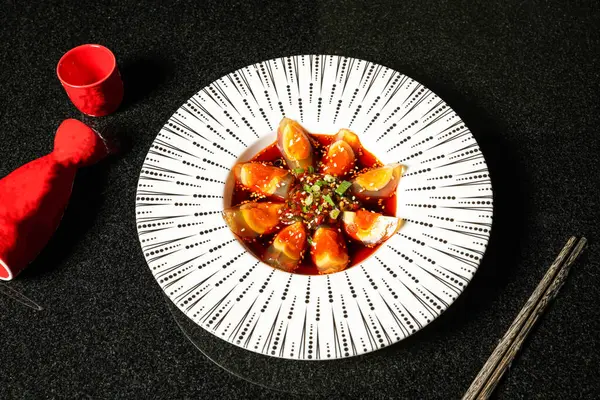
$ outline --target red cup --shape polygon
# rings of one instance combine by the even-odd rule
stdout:
[[[98,117],[107,115],[115,111],[122,102],[124,92],[123,85],[118,69],[115,56],[108,48],[95,44],[84,44],[70,50],[62,56],[57,65],[57,75],[73,104],[82,112],[90,116]]]

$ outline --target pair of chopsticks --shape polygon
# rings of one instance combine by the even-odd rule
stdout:
[[[550,303],[555,297],[565,282],[572,265],[582,252],[587,242],[585,237],[578,239],[572,236],[567,242],[544,276],[499,343],[480,371],[461,400],[486,399],[490,396],[522,345],[532,328]]]

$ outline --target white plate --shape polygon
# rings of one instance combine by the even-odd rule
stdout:
[[[458,297],[476,272],[488,241],[493,214],[492,188],[485,160],[472,134],[452,109],[426,87],[394,70],[362,60],[337,56],[307,55],[276,59],[251,65],[219,79],[197,93],[175,112],[159,133],[148,154],[139,178],[136,211],[139,236],[147,263],[161,288],[177,307],[200,326],[227,341],[251,351],[277,357],[306,360],[336,359],[362,354],[396,343],[430,323]],[[383,162],[401,162],[409,167],[398,188],[397,215],[408,220],[402,229],[365,261],[340,273],[322,276],[306,276],[278,271],[260,262],[242,246],[227,227],[220,213],[224,207],[225,183],[234,164],[274,140],[274,132],[283,116],[298,120],[311,132],[334,133],[343,127],[356,131],[365,147]]]

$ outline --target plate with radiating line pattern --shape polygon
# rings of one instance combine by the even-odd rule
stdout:
[[[426,326],[453,303],[475,274],[488,243],[493,213],[492,188],[486,162],[474,137],[456,113],[434,93],[411,78],[386,67],[359,59],[325,55],[303,55],[274,59],[245,67],[221,78],[196,93],[174,113],[159,132],[146,157],[139,178],[136,201],[137,228],[145,259],[160,288],[185,315],[212,334],[237,346],[271,357],[304,360],[329,360],[360,355],[394,344]],[[406,219],[405,225],[370,257],[355,266],[335,274],[315,276],[292,274],[272,268],[253,257],[229,230],[221,215],[227,203],[230,170],[237,162],[249,159],[255,151],[274,141],[278,122],[284,117],[295,119],[311,132],[332,133],[346,127],[358,134],[364,146],[384,163],[400,162],[408,167],[397,190],[397,216]]]

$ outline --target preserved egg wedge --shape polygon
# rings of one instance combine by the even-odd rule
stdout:
[[[273,233],[280,223],[280,215],[284,207],[284,203],[262,202],[249,202],[234,207],[228,208],[223,211],[223,217],[233,233],[244,239],[251,239],[263,235]]]
[[[358,137],[355,133],[348,129],[340,129],[336,135],[334,141],[342,140],[349,144],[352,149],[357,156],[362,148],[361,142]]]
[[[307,241],[306,231],[303,222],[296,222],[280,231],[275,236],[273,241],[266,251],[264,257],[264,262],[276,268],[289,272],[293,272],[298,266],[301,260],[305,250]]]
[[[332,176],[339,177],[344,176],[354,168],[356,161],[356,156],[351,146],[345,140],[337,140],[330,145],[322,161],[321,170],[322,174],[328,174]]]
[[[359,210],[355,212],[344,212],[342,218],[344,229],[347,235],[354,240],[359,242],[368,247],[373,247],[382,243],[387,240],[397,232],[403,224],[405,220],[395,217],[385,216],[379,213],[363,210]]]
[[[282,200],[286,198],[294,178],[290,172],[284,169],[255,162],[237,164],[234,168],[234,174],[238,183],[249,190],[256,193]]]
[[[328,274],[338,272],[344,270],[348,265],[350,260],[343,235],[339,232],[337,228],[323,226],[318,228],[313,235],[311,247],[311,256],[314,264],[317,268],[320,274]]]
[[[362,173],[355,177],[352,181],[352,192],[355,196],[364,201],[384,199],[392,196],[395,192],[402,175],[407,168],[401,164],[390,164],[382,167],[375,168]]]
[[[277,146],[291,172],[296,176],[301,175],[309,170],[309,168],[314,169],[315,160],[314,149],[307,131],[297,122],[288,118],[283,118],[278,128],[277,137]]]

